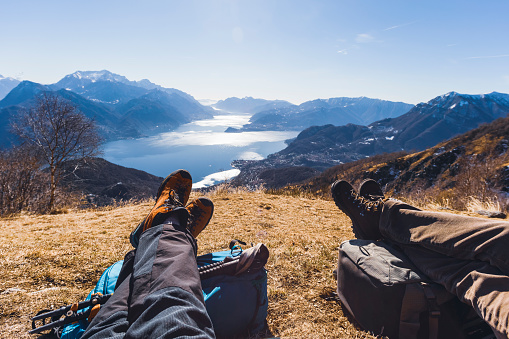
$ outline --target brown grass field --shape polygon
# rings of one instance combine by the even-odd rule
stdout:
[[[332,272],[337,263],[337,251],[340,243],[353,237],[350,220],[330,201],[320,199],[272,195],[260,192],[227,191],[223,190],[208,195],[215,203],[215,213],[208,227],[198,238],[199,254],[226,249],[231,239],[240,239],[250,243],[264,242],[272,253],[267,265],[269,305],[267,337],[300,338],[375,338],[361,330],[344,315],[340,304],[334,297],[336,285]],[[102,210],[72,211],[65,214],[36,216],[26,215],[0,219],[0,329],[0,338],[34,338],[27,333],[30,328],[30,318],[40,309],[52,309],[84,299],[95,284],[103,270],[116,261],[123,259],[124,254],[131,249],[128,237],[133,228],[149,211],[154,202],[146,202]]]

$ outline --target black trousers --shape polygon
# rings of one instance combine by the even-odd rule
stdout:
[[[215,338],[211,321],[205,308],[199,275],[196,262],[196,241],[185,227],[180,226],[177,218],[169,218],[168,223],[151,227],[141,235],[138,248],[126,255],[114,295],[110,299],[100,310],[81,338]]]

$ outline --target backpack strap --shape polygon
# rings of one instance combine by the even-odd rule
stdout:
[[[252,282],[252,283],[256,290],[257,294],[255,311],[253,312],[253,316],[250,321],[248,326],[246,327],[250,330],[252,329],[258,317],[258,315],[260,307],[264,305],[267,301],[265,298],[262,298],[263,294],[262,293],[262,286],[265,280],[266,279],[262,277],[262,278],[256,280]]]
[[[401,309],[399,329],[399,338],[417,338],[419,330],[421,326],[419,317],[421,313],[428,310],[426,299],[423,294],[423,290],[419,283],[410,283],[406,285],[405,292],[402,300]]]
[[[421,326],[419,317],[422,312],[427,312],[429,319],[428,327],[429,333],[429,339],[438,339],[438,325],[440,314],[440,310],[436,298],[436,296],[430,285],[424,282],[419,283],[411,283],[406,285],[405,293],[403,298],[400,318],[399,333],[399,338],[417,338],[420,327]]]
[[[427,300],[428,305],[429,323],[429,338],[434,339],[438,338],[438,325],[440,314],[440,310],[436,298],[436,296],[431,287],[431,286],[424,282],[421,283]]]

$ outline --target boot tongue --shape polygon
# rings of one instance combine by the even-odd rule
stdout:
[[[174,227],[178,228],[187,229],[187,224],[189,216],[189,212],[185,208],[181,207],[177,207],[168,213],[167,217],[164,222],[164,223],[168,223],[174,225]]]

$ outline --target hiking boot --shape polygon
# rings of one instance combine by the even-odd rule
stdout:
[[[384,199],[385,197],[381,187],[380,186],[375,180],[371,179],[366,179],[360,184],[358,194],[364,198],[366,199],[375,201],[379,199]]]
[[[348,182],[342,180],[338,180],[331,185],[331,192],[335,202],[339,209],[343,211],[352,221],[352,229],[357,239],[372,240],[376,240],[383,237],[379,231],[379,222],[384,199],[370,200],[359,195]]]
[[[189,217],[187,227],[191,234],[192,234],[195,239],[208,224],[213,214],[214,208],[213,202],[209,199],[204,197],[199,198],[194,200],[187,205],[186,208],[189,213]]]
[[[185,219],[185,215],[187,213],[183,207],[187,202],[192,188],[192,179],[189,172],[181,169],[174,172],[167,176],[160,186],[156,196],[156,201],[151,211],[147,216],[133,231],[130,236],[130,241],[133,247],[137,248],[139,241],[142,232],[151,227],[165,222],[168,217],[168,213],[172,211],[180,208],[181,212],[177,212]],[[183,226],[187,224],[184,222]]]

